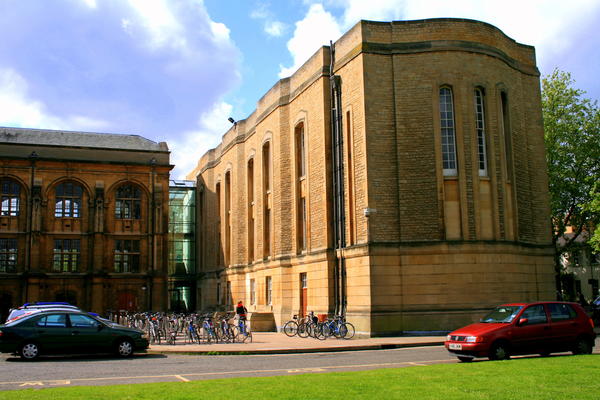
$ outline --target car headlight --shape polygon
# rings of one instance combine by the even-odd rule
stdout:
[[[446,340],[447,341],[451,341],[451,335],[447,335]]]
[[[466,338],[466,342],[469,343],[474,343],[479,341],[477,336],[469,336],[467,337]]]

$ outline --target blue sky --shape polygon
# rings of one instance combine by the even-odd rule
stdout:
[[[600,0],[507,0],[503,1],[439,0],[404,1],[400,0],[40,0],[0,0],[0,126],[8,126],[134,134],[156,141],[167,141],[172,152],[173,177],[181,178],[194,167],[200,156],[216,145],[230,125],[226,118],[243,119],[255,109],[256,102],[280,78],[289,75],[322,45],[336,39],[361,19],[386,21],[441,17],[456,17],[478,19],[495,25],[518,42],[536,46],[538,66],[544,75],[556,68],[571,72],[578,88],[586,90],[589,98],[600,99],[600,34]]]

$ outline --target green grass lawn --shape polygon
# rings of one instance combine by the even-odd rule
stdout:
[[[485,399],[518,400],[537,399],[576,400],[600,399],[600,355],[522,359],[506,361],[463,364],[446,364],[357,372],[314,374],[257,378],[235,378],[192,382],[42,389],[32,389],[0,392],[0,398],[4,400],[67,399],[129,399],[133,400],[152,399],[255,399],[259,400],[308,399],[404,399],[413,400],[436,399],[452,400]]]

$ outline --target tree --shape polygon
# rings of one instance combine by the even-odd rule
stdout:
[[[552,74],[542,79],[542,108],[543,112],[551,207],[552,239],[555,250],[555,266],[557,289],[560,293],[562,288],[560,278],[562,269],[561,258],[562,254],[567,253],[578,245],[577,239],[585,232],[588,236],[600,220],[600,206],[594,207],[594,201],[597,197],[600,179],[600,111],[596,102],[584,97],[585,92],[573,87],[574,82],[569,73],[555,69]],[[567,233],[567,227],[571,228],[572,232]]]

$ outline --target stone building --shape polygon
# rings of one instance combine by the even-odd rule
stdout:
[[[248,308],[261,320],[271,318],[278,327],[294,314],[314,311],[318,314],[344,313],[363,335],[386,335],[402,331],[447,330],[478,318],[487,309],[499,303],[555,298],[550,237],[548,187],[544,149],[539,76],[533,47],[517,43],[490,24],[464,19],[432,19],[412,21],[378,22],[361,21],[330,47],[321,47],[295,74],[276,83],[259,101],[255,112],[226,131],[219,146],[203,155],[188,178],[198,180],[198,264],[203,276],[200,298],[204,307],[220,305],[230,309],[235,301],[244,299]]]
[[[0,187],[2,191],[0,218],[0,311],[4,316],[8,307],[34,301],[68,301],[90,311],[167,309],[167,242],[170,163],[167,145],[132,135],[102,134],[14,128],[0,128]]]

